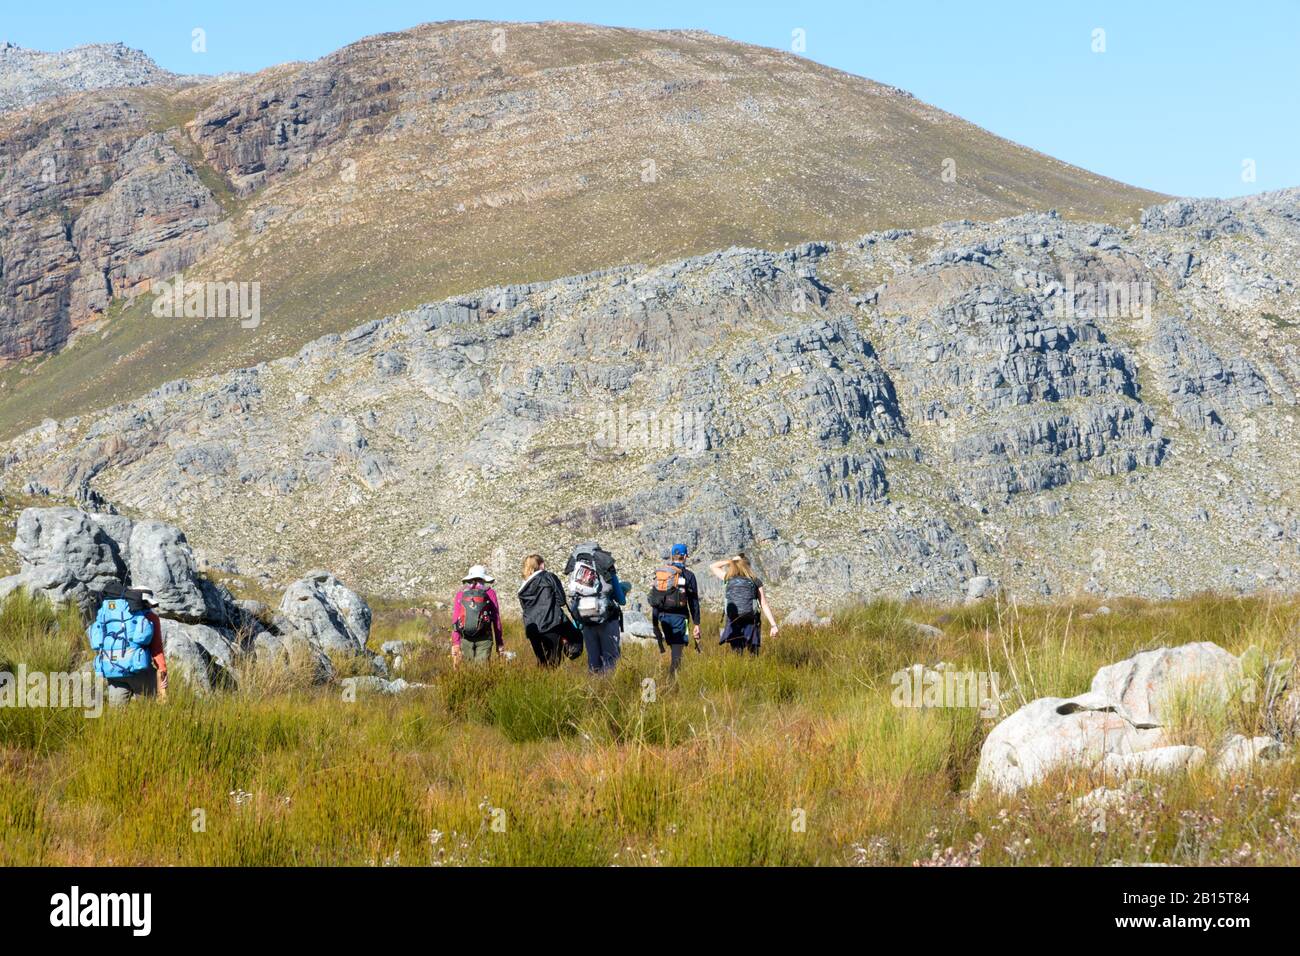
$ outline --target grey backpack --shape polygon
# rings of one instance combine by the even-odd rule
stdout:
[[[726,580],[724,594],[726,619],[732,624],[743,626],[753,623],[757,619],[758,583],[749,577],[736,576]]]

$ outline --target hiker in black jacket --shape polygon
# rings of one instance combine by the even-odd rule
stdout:
[[[518,592],[526,635],[542,667],[556,667],[564,656],[574,657],[581,653],[581,634],[569,616],[567,599],[562,580],[552,572],[546,570],[544,560],[540,554],[530,554],[524,560],[522,573],[523,582]]]

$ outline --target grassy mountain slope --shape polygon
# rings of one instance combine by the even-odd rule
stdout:
[[[310,339],[429,300],[484,286],[544,279],[630,262],[657,263],[736,244],[769,248],[962,218],[987,219],[1055,207],[1066,217],[1122,223],[1159,198],[1027,150],[890,88],[780,52],[693,32],[649,32],[567,24],[475,23],[437,24],[365,39],[313,64],[293,64],[206,86],[131,93],[156,98],[156,115],[227,212],[232,237],[187,276],[261,283],[262,325],[249,331],[230,319],[155,319],[145,295],[55,357],[25,361],[0,373],[0,434],[110,404],[171,379],[245,365],[289,353]],[[266,102],[283,109],[263,123]]]

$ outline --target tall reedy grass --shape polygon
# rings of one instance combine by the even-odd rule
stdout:
[[[732,654],[706,639],[703,655],[690,649],[676,681],[655,649],[629,646],[613,675],[591,676],[580,661],[539,669],[513,621],[505,635],[518,660],[455,668],[425,620],[379,616],[371,646],[396,638],[410,642],[400,675],[427,686],[394,696],[364,694],[350,702],[336,685],[240,672],[240,690],[199,696],[176,681],[166,705],[143,700],[93,719],[58,710],[0,712],[0,863],[457,865],[462,864],[788,864],[913,863],[1300,862],[1296,764],[1286,760],[1227,784],[1204,772],[1154,782],[1097,833],[1072,805],[1087,783],[1058,776],[1012,800],[966,798],[983,740],[995,720],[972,708],[897,708],[891,698],[893,675],[913,664],[998,672],[1003,713],[1036,696],[1071,696],[1086,690],[1096,668],[1150,647],[1209,639],[1240,655],[1255,646],[1263,672],[1294,652],[1300,605],[1281,599],[1203,596],[1174,603],[1111,602],[1111,614],[1098,614],[1095,600],[1029,607],[997,601],[957,608],[880,601],[839,611],[830,627],[783,628],[757,658]],[[71,666],[82,659],[80,623],[22,597],[0,607],[0,662]],[[1187,732],[1211,735],[1262,727],[1261,704],[1208,712],[1187,701]],[[939,625],[939,637],[918,630],[917,622]]]

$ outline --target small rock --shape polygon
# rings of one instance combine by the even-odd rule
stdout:
[[[925,639],[938,640],[945,637],[945,632],[939,628],[926,623],[908,620],[904,623],[915,632],[917,636]]]
[[[1249,772],[1258,762],[1278,759],[1284,755],[1286,749],[1282,743],[1271,737],[1263,736],[1248,738],[1240,734],[1233,734],[1226,740],[1215,761],[1214,769],[1218,776],[1225,777],[1244,772]]]
[[[1167,774],[1194,768],[1204,762],[1206,754],[1203,748],[1189,745],[1173,745],[1126,753],[1108,753],[1099,764],[1107,779],[1124,779],[1137,774]]]
[[[966,588],[966,603],[973,603],[983,599],[993,593],[997,588],[992,578],[982,575],[969,578]]]

